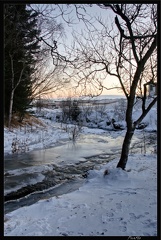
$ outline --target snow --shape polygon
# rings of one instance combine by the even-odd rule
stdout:
[[[156,181],[156,156],[151,155],[149,156],[136,155],[130,157],[127,166],[132,171],[128,172],[115,168],[118,159],[115,160],[104,166],[99,170],[92,170],[89,175],[88,181],[81,187],[77,191],[57,197],[42,200],[28,207],[23,207],[6,215],[8,219],[5,223],[5,235],[8,236],[102,236],[156,236],[157,232]],[[109,175],[103,176],[103,172],[107,167],[109,170]]]
[[[45,198],[29,206],[22,207],[4,215],[4,235],[7,236],[157,236],[157,156],[154,148],[149,148],[146,153],[130,153],[126,168],[126,172],[116,166],[118,162],[118,157],[108,163],[96,166],[95,169],[89,171],[86,181],[78,190],[55,197]],[[72,145],[70,138],[74,124],[63,125],[55,121],[55,117],[61,110],[43,109],[41,113],[47,118],[39,117],[46,126],[41,128],[23,128],[14,130],[10,133],[5,127],[4,132],[4,152],[14,157],[11,146],[14,138],[16,137],[22,142],[27,142],[28,152],[32,153],[34,149],[42,149],[54,146],[56,159],[56,164],[63,164],[63,160],[68,164],[76,163],[84,160],[84,158],[105,152],[111,153],[117,150],[119,145],[121,146],[125,130],[121,131],[108,131],[103,129],[83,127],[78,135],[75,145]],[[44,164],[18,169],[11,169],[7,171],[8,174],[20,176],[24,173],[36,173],[38,177],[34,179],[31,177],[30,182],[43,181],[43,172],[51,169],[50,161]],[[146,117],[146,121],[148,125],[145,131],[157,131],[157,110],[155,105]],[[108,113],[112,119],[113,114],[111,105],[109,104]],[[142,131],[136,130],[136,135],[142,134]],[[108,174],[104,175],[105,169],[108,169]],[[134,142],[138,139],[134,136]],[[136,108],[136,115],[138,112],[138,108]],[[10,190],[5,190],[6,194]],[[64,151],[61,150],[64,145]]]

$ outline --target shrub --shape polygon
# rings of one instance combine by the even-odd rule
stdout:
[[[75,100],[73,100],[70,98],[66,99],[68,100],[62,102],[61,106],[62,110],[62,120],[63,122],[67,122],[68,120],[71,121],[78,121],[78,117],[81,112],[79,105],[79,102]]]

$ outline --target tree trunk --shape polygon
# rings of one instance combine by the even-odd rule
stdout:
[[[10,129],[11,122],[12,116],[12,112],[13,104],[14,90],[16,89],[13,89],[11,93],[10,103],[9,114],[8,127]]]
[[[121,156],[119,161],[117,165],[117,168],[119,168],[119,167],[123,169],[123,170],[125,169],[128,158],[130,147],[132,136],[133,138],[134,131],[127,130],[124,140],[122,148]]]

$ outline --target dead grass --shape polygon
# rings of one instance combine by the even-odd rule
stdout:
[[[11,122],[11,128],[19,128],[20,126],[22,127],[27,125],[32,126],[40,126],[45,127],[45,124],[40,120],[34,116],[33,116],[28,113],[26,113],[22,122],[20,124],[19,120],[18,122],[19,118],[17,114],[13,114],[13,116]],[[5,127],[7,127],[7,123],[6,122],[4,123]]]

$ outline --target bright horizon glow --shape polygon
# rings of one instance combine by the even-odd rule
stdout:
[[[101,94],[99,94],[100,96],[105,95],[112,95],[125,96],[122,89],[118,87],[120,87],[120,85],[119,80],[115,77],[107,76],[107,78],[103,81],[103,85],[107,88],[114,88],[109,90],[108,90],[104,88]],[[70,86],[67,86],[67,87],[57,92],[51,93],[50,96],[52,98],[72,97],[76,97],[84,95],[85,94],[75,94],[71,85],[70,89],[66,88]],[[93,94],[94,95],[95,95],[94,91]],[[88,94],[87,95],[88,97]]]
[[[122,92],[118,92],[118,90],[116,89],[112,90],[108,90],[104,89],[104,91],[98,96],[105,96],[103,95],[110,96],[124,96],[124,93]],[[47,97],[52,98],[59,98],[57,99],[62,98],[74,97],[72,98],[77,97],[79,97],[75,95],[75,96],[71,94],[67,93],[68,94],[62,93],[54,93],[52,94],[51,94]]]

